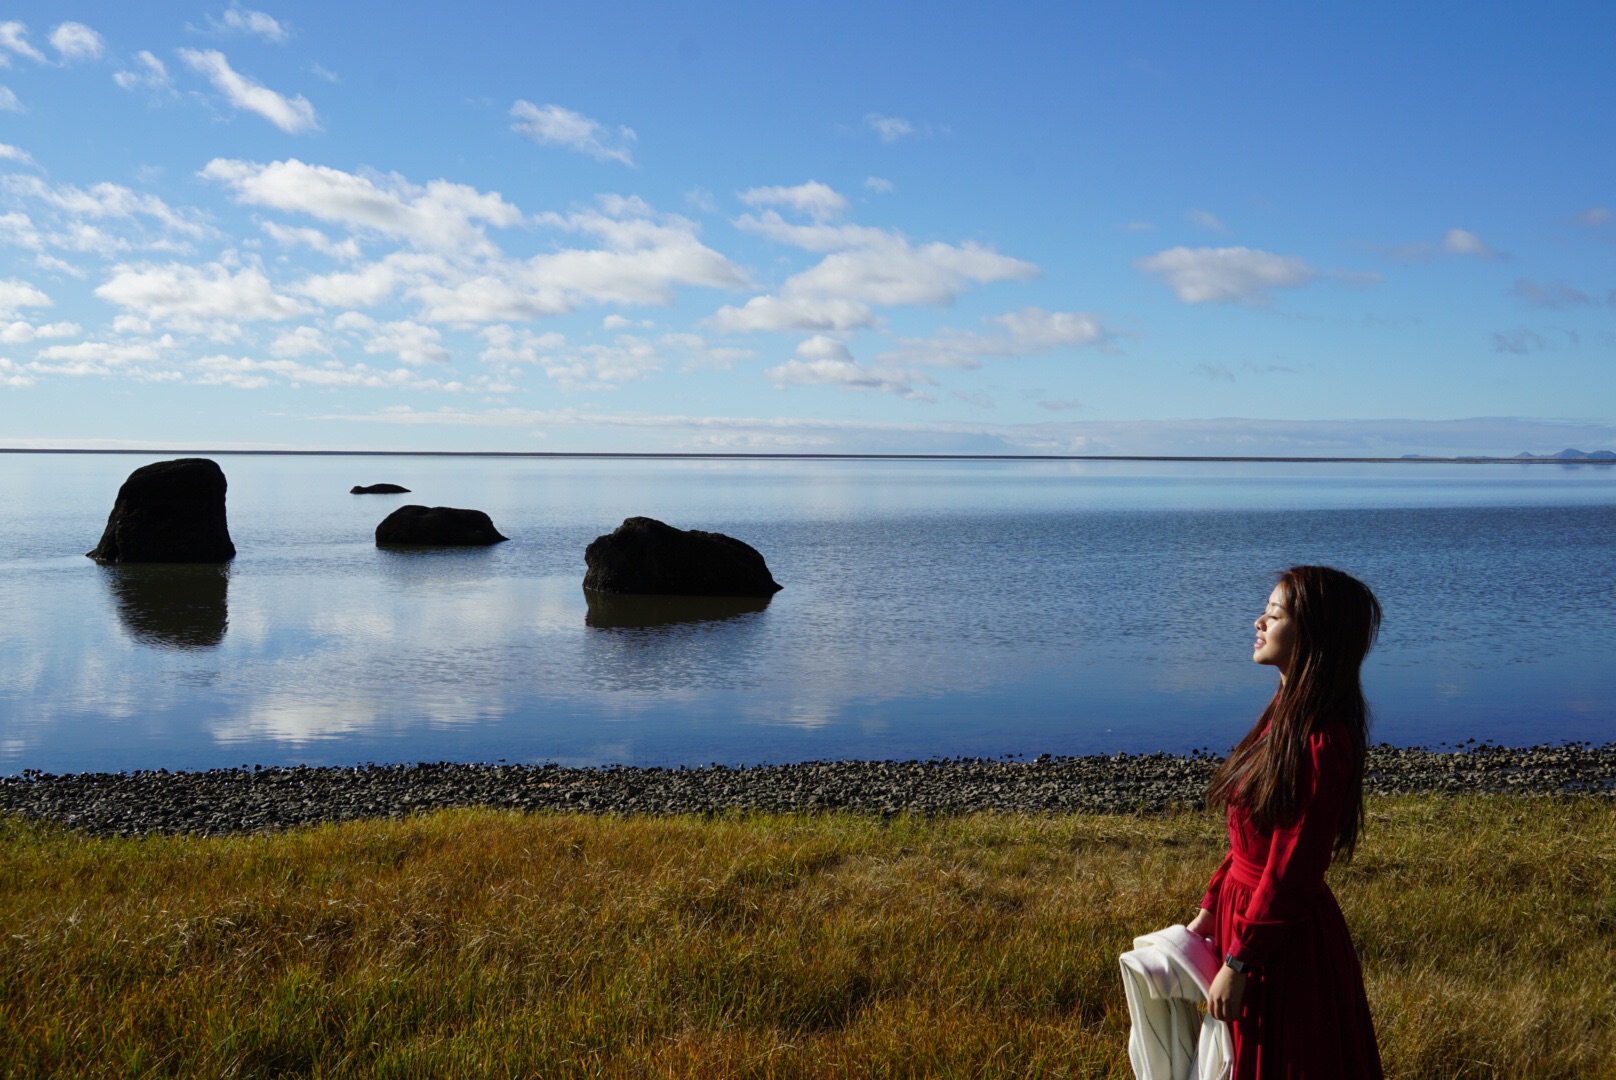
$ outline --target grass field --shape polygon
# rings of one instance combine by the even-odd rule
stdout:
[[[1128,1077],[1126,1012],[1115,959],[1136,934],[1188,918],[1225,841],[1214,815],[887,819],[846,815],[668,819],[450,811],[398,822],[357,822],[274,835],[102,840],[16,819],[0,819],[0,1058],[7,1076]],[[1372,799],[1368,832],[1355,862],[1331,873],[1363,958],[1388,1074],[1400,1077],[1616,1078],[1616,813],[1609,801],[1488,797]]]

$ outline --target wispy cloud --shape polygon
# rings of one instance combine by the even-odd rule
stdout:
[[[60,55],[64,63],[96,59],[102,56],[105,50],[105,43],[99,34],[90,27],[82,23],[69,21],[61,23],[52,32],[48,40]]]
[[[1480,258],[1492,258],[1496,253],[1475,233],[1462,228],[1451,228],[1444,235],[1442,243],[1443,250],[1451,254]]]
[[[889,365],[861,365],[853,358],[845,342],[823,335],[815,335],[797,345],[795,358],[767,370],[766,374],[776,385],[831,386],[847,390],[859,390],[889,393],[905,398],[932,401],[932,397],[916,387],[917,382],[932,383],[930,379],[918,373]]]
[[[930,337],[900,339],[897,348],[877,358],[888,362],[960,369],[976,368],[987,357],[1011,358],[1046,354],[1063,349],[1073,349],[1104,344],[1110,336],[1096,316],[1086,313],[1049,311],[1036,307],[1028,307],[985,320],[992,329],[984,332],[947,328]]]
[[[35,162],[31,155],[17,147],[9,144],[0,143],[0,160],[10,161],[29,166],[36,166]]]
[[[1226,234],[1230,231],[1225,224],[1215,215],[1208,211],[1200,209],[1191,209],[1185,213],[1186,220],[1191,224],[1199,228],[1209,231]]]
[[[864,126],[875,133],[884,143],[892,143],[916,134],[915,125],[905,118],[880,114],[872,112],[866,115],[863,120]]]
[[[512,130],[538,143],[566,148],[603,161],[615,161],[631,167],[635,165],[630,148],[637,136],[632,129],[625,126],[612,129],[589,117],[555,104],[538,105],[524,100],[517,100],[508,112],[514,119]]]
[[[1497,259],[1501,255],[1492,248],[1475,232],[1462,228],[1455,227],[1447,230],[1439,243],[1419,241],[1380,248],[1382,255],[1390,261],[1405,263],[1422,263],[1442,255],[1483,259]]]
[[[756,189],[777,192],[791,191],[811,216],[817,208],[820,217],[808,223],[788,222],[772,209],[736,220],[737,227],[808,251],[829,252],[818,264],[791,276],[773,293],[753,297],[741,306],[723,306],[709,322],[723,332],[786,330],[841,332],[877,324],[876,308],[947,304],[971,285],[1028,278],[1038,274],[1038,267],[972,242],[955,245],[939,242],[916,245],[896,231],[822,220],[842,202],[832,202],[828,188],[810,198],[802,194],[804,187],[793,189]],[[777,205],[791,205],[782,194],[768,196]]]
[[[1593,305],[1599,302],[1593,297],[1562,281],[1542,283],[1523,278],[1517,280],[1506,293],[1534,307],[1550,310],[1559,310]]]
[[[261,11],[248,9],[234,4],[219,16],[209,16],[209,25],[216,33],[238,35],[250,35],[275,44],[284,43],[289,37],[289,31],[280,21]]]
[[[46,56],[29,42],[25,25],[16,21],[2,21],[0,25],[0,55],[6,52],[29,59],[38,63],[48,63]]]
[[[811,180],[802,184],[791,186],[756,187],[742,192],[738,198],[748,206],[780,206],[807,215],[819,222],[839,216],[847,209],[847,199],[826,184]]]
[[[1135,262],[1135,266],[1162,279],[1182,302],[1193,304],[1220,302],[1256,305],[1267,304],[1274,289],[1302,287],[1317,275],[1304,259],[1242,247],[1210,248],[1174,247]]]
[[[172,81],[166,67],[161,60],[149,51],[142,50],[136,54],[135,63],[131,68],[114,72],[113,79],[116,85],[127,91],[143,90],[157,92],[170,89]]]
[[[180,57],[191,69],[206,77],[234,108],[255,113],[289,135],[318,130],[318,120],[313,106],[301,95],[288,98],[235,71],[219,50],[197,50],[184,48],[179,50]]]

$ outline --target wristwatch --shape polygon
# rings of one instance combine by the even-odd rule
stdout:
[[[1250,972],[1252,965],[1237,959],[1231,952],[1225,956],[1224,961],[1225,965],[1240,974],[1244,975]]]

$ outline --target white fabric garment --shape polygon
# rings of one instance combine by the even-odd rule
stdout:
[[[1120,963],[1132,1026],[1128,1046],[1131,1063],[1137,1080],[1227,1080],[1232,1074],[1232,1041],[1226,1023],[1208,1017],[1204,1023],[1196,1003],[1205,1001],[1211,982],[1223,965],[1208,942],[1179,924],[1134,939],[1134,950],[1121,954]]]

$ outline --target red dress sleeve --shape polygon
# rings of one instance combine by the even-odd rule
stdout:
[[[1216,910],[1223,881],[1233,860],[1233,852],[1231,848],[1213,874],[1208,884],[1200,904],[1201,909],[1212,911]]]
[[[1241,962],[1260,966],[1287,934],[1289,929],[1311,914],[1329,866],[1353,772],[1353,751],[1345,729],[1334,727],[1309,735],[1309,756],[1299,783],[1299,811],[1293,822],[1273,828],[1265,868],[1242,916],[1236,920],[1234,941],[1228,951]]]

